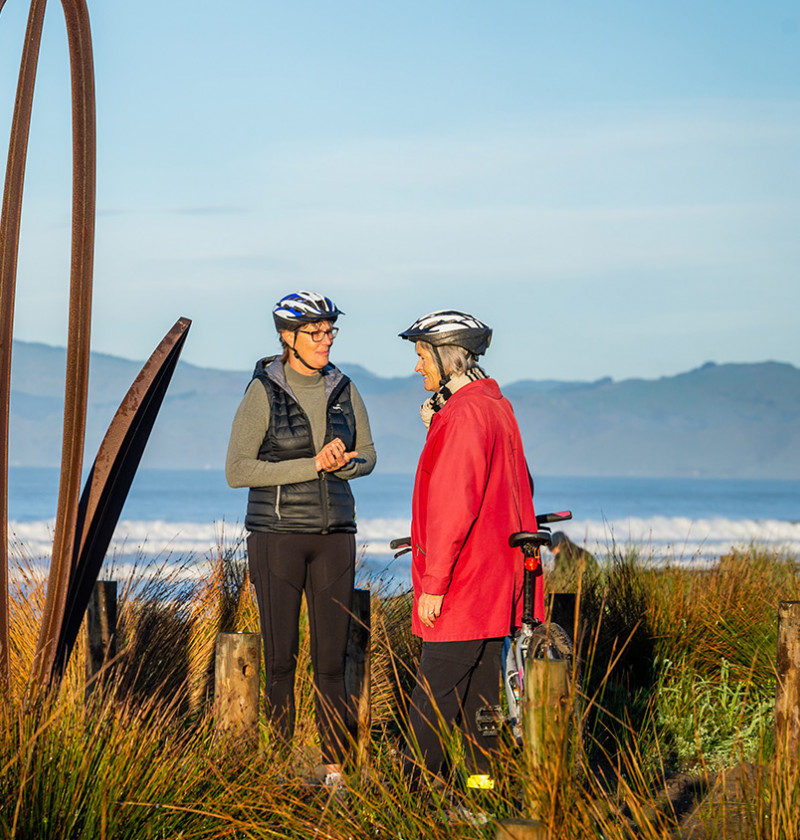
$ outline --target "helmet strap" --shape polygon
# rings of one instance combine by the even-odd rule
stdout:
[[[440,375],[440,388],[446,385],[450,378],[450,376],[445,374],[444,367],[440,355],[436,346],[435,345],[431,345],[432,354],[436,362]]]
[[[292,331],[294,336],[293,343],[290,349],[295,358],[301,362],[308,369],[316,372],[320,372],[323,368],[318,368],[311,365],[303,359],[299,353],[296,349],[296,335],[299,330],[300,329]]]

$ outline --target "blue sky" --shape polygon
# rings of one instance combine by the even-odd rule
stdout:
[[[194,320],[183,359],[202,366],[248,370],[255,359],[275,349],[270,308],[287,291],[305,287],[325,292],[345,311],[333,359],[362,364],[381,375],[404,375],[414,368],[414,350],[394,336],[420,314],[445,306],[469,310],[496,328],[485,367],[501,380],[654,377],[682,372],[706,362],[781,360],[799,365],[800,231],[800,6],[786,0],[548,2],[445,0],[196,3],[90,1],[98,92],[98,212],[93,335],[94,350],[143,360],[181,314]],[[42,46],[24,208],[15,330],[16,338],[65,345],[69,263],[70,147],[68,56],[60,3],[50,2]],[[28,2],[8,0],[0,17],[0,136],[6,149]]]

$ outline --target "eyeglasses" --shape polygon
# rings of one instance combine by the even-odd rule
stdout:
[[[335,340],[340,328],[334,327],[327,330],[308,331],[304,330],[298,330],[297,332],[307,335],[315,343],[321,343],[326,337],[330,337],[331,341]]]

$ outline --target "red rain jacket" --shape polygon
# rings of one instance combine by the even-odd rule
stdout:
[[[532,498],[532,483],[524,455],[520,432],[509,401],[503,397],[495,379],[473,381],[459,389],[433,417],[417,469],[412,504],[412,576],[414,591],[413,632],[425,641],[454,641],[502,637],[521,624],[523,565],[521,549],[508,547],[509,536],[516,531],[537,531]],[[417,617],[417,602],[421,592],[444,596],[441,613],[433,629],[426,628]],[[544,609],[541,569],[537,570],[534,616],[543,621]]]

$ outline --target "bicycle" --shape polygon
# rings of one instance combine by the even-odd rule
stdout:
[[[524,560],[523,600],[522,624],[513,634],[506,638],[503,653],[503,679],[508,710],[506,718],[516,742],[522,743],[522,727],[521,714],[525,681],[525,664],[527,658],[571,661],[574,652],[571,637],[560,625],[551,622],[546,624],[533,617],[535,581],[534,574],[541,564],[541,547],[551,547],[552,535],[547,525],[572,519],[571,510],[536,516],[538,532],[516,532],[509,537],[509,545],[522,549]]]
[[[546,624],[533,617],[533,609],[535,589],[535,572],[541,564],[541,547],[551,547],[552,535],[547,525],[572,519],[571,511],[556,512],[536,516],[537,532],[517,532],[509,536],[509,546],[522,549],[524,561],[522,625],[505,640],[502,657],[502,675],[508,712],[504,715],[496,707],[485,707],[479,711],[478,725],[487,734],[496,734],[499,722],[505,720],[518,744],[522,742],[521,712],[524,692],[526,658],[542,659],[571,660],[573,655],[573,645],[569,634],[559,625],[552,623]],[[411,536],[392,540],[389,545],[394,554],[395,559],[411,551]]]

